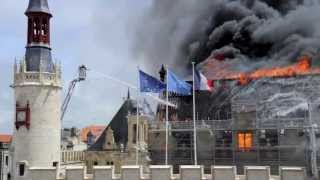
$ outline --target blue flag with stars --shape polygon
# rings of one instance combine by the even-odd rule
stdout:
[[[140,70],[139,71],[140,88],[140,92],[144,92],[159,93],[165,90],[166,88],[166,84],[165,84],[159,80],[152,76]]]
[[[174,92],[183,95],[191,95],[192,86],[188,83],[181,79],[173,73],[172,72],[168,70],[167,76],[168,75],[167,79],[168,89],[169,92]]]

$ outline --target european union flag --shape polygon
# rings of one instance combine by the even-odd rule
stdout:
[[[159,93],[166,89],[166,85],[165,84],[154,77],[140,70],[139,70],[140,88],[140,92],[146,92]]]
[[[167,79],[168,91],[170,92],[174,92],[183,95],[191,95],[191,91],[192,87],[191,85],[183,80],[182,80],[173,73],[168,70],[166,71],[168,71],[167,75],[168,75]]]

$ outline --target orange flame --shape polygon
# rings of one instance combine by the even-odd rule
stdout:
[[[241,73],[239,74],[237,80],[238,78],[239,85],[244,85],[248,84],[251,80],[254,80],[267,77],[271,78],[272,77],[291,77],[297,75],[301,75],[310,74],[312,73],[311,68],[311,61],[309,57],[307,56],[301,56],[303,57],[299,58],[298,63],[285,67],[278,67],[265,69],[261,69],[250,73]],[[319,71],[316,69],[312,70],[315,71]]]
[[[208,59],[204,67],[204,73],[208,79],[215,81],[216,80],[230,80],[232,81],[237,80],[239,85],[246,85],[250,82],[262,78],[269,78],[278,77],[282,78],[302,75],[309,75],[316,74],[320,75],[320,67],[312,68],[311,65],[311,59],[307,56],[301,56],[295,64],[284,67],[280,67],[268,68],[261,69],[251,72],[237,72],[232,70],[232,63],[229,64],[228,61],[224,61],[218,60],[214,57]]]

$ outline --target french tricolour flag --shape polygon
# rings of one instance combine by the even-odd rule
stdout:
[[[195,90],[203,90],[212,91],[213,89],[213,82],[212,80],[208,80],[202,73],[196,70],[195,71]]]

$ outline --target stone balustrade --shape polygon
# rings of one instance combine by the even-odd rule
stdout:
[[[114,174],[114,166],[95,166],[93,170],[93,174],[89,175],[85,174],[85,167],[81,166],[74,166],[66,167],[65,174],[61,177],[57,178],[57,173],[55,168],[40,168],[32,167],[26,174],[30,180],[38,180],[42,179],[51,180],[306,180],[306,172],[305,168],[299,167],[281,167],[279,176],[270,175],[270,168],[266,166],[249,166],[245,167],[245,175],[237,175],[235,166],[212,166],[212,174],[204,174],[203,167],[201,166],[193,166],[189,165],[180,167],[180,174],[172,174],[172,166],[162,166],[157,165],[155,166],[150,166],[150,173],[146,174],[143,173],[142,167],[138,166],[122,166],[121,174]]]
[[[60,74],[55,73],[37,72],[24,72],[22,73],[16,73],[14,77],[14,84],[17,85],[28,83],[33,83],[50,84],[59,85],[59,87],[61,83],[60,80]]]
[[[62,164],[66,164],[76,162],[81,162],[85,161],[85,152],[83,151],[63,151],[62,150],[61,155]]]

